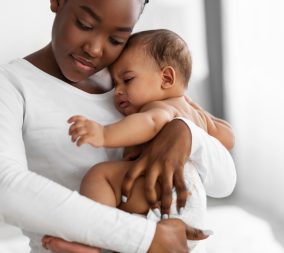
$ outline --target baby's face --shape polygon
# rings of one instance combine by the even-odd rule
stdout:
[[[138,112],[141,108],[141,107],[150,102],[162,99],[161,96],[162,73],[159,67],[154,60],[150,56],[146,55],[143,49],[135,48],[130,48],[123,52],[117,61],[111,66],[110,70],[115,86],[115,103],[118,110],[122,113],[126,115]]]

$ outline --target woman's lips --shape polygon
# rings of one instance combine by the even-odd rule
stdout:
[[[81,57],[80,56],[72,55],[73,58],[75,63],[76,67],[85,72],[88,72],[93,71],[97,68],[93,65],[93,63],[88,60]]]

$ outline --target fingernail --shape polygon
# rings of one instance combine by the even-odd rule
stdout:
[[[181,207],[179,210],[179,215],[182,215],[184,211],[184,207]]]
[[[153,209],[154,214],[159,218],[161,217],[161,213],[159,208],[154,208],[156,209]]]
[[[204,235],[209,236],[213,235],[215,233],[211,230],[209,229],[207,230],[202,230]]]
[[[169,215],[167,214],[163,214],[162,217],[162,219],[169,219]]]
[[[126,196],[122,195],[121,197],[121,201],[124,203],[127,203],[128,199]]]

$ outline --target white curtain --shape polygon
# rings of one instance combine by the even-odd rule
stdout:
[[[284,169],[283,152],[284,148],[284,121],[283,117],[284,103],[284,73],[283,69],[284,49],[284,14],[284,0],[243,0],[231,1],[223,0],[224,49],[225,85],[230,119],[234,127],[236,135],[236,143],[235,154],[239,179],[238,180],[237,197],[266,211],[266,216],[277,220],[284,228],[284,196],[283,191]]]

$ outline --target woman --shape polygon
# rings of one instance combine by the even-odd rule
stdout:
[[[84,174],[94,164],[105,160],[118,159],[121,154],[117,150],[97,149],[95,156],[92,147],[78,149],[71,144],[67,134],[68,126],[66,120],[73,114],[84,114],[104,124],[116,121],[120,116],[115,110],[112,101],[112,91],[106,91],[94,82],[89,77],[106,67],[118,57],[136,22],[144,6],[144,2],[137,0],[51,0],[51,10],[56,13],[52,33],[52,40],[47,46],[23,59],[16,60],[0,67],[0,181],[0,213],[6,222],[19,226],[31,239],[32,252],[44,252],[39,241],[44,233],[93,246],[124,252],[185,252],[186,246],[185,226],[178,220],[166,220],[157,224],[98,204],[80,195],[76,191]],[[191,125],[189,130],[182,121],[176,120],[166,126],[140,158],[128,175],[123,187],[124,195],[128,195],[136,178],[145,171],[146,175],[146,185],[154,176],[161,179],[163,171],[162,190],[167,193],[170,184],[169,179],[174,177],[178,189],[184,188],[181,170],[186,159],[190,153],[191,158],[201,165],[201,171],[208,194],[222,196],[231,192],[234,186],[234,167],[230,156],[223,147]],[[170,194],[164,194],[162,201],[162,214],[170,205]],[[157,203],[153,189],[149,189],[148,199],[155,208]],[[180,197],[180,208],[184,205],[185,198]],[[200,232],[199,239],[206,237]],[[207,153],[209,149],[215,152]],[[180,190],[179,197],[184,192]]]

